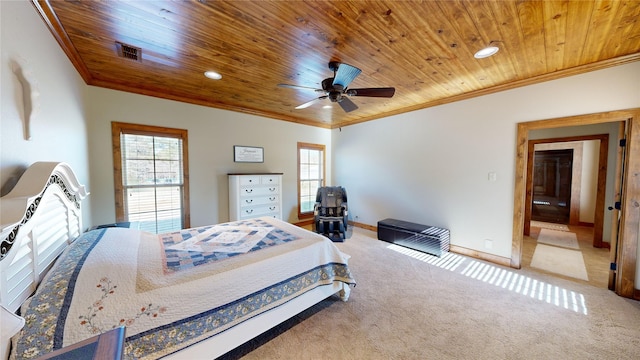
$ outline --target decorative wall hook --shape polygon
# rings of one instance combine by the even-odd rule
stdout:
[[[16,76],[20,84],[22,91],[22,107],[23,111],[22,118],[24,136],[25,140],[31,140],[30,124],[37,114],[39,107],[39,92],[36,86],[36,82],[32,72],[25,65],[27,62],[23,60],[11,59],[10,62],[11,69]]]

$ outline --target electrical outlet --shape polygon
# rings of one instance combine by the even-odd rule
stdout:
[[[485,248],[488,249],[492,249],[492,243],[493,243],[491,239],[485,239]]]
[[[488,175],[488,180],[491,182],[496,182],[497,180],[497,176],[496,172],[489,172]]]

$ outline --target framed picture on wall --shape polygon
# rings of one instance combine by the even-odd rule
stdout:
[[[260,163],[264,162],[264,149],[261,147],[243,146],[239,146],[235,145],[234,148],[234,162]]]

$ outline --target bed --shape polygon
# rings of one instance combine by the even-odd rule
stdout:
[[[277,219],[267,217],[205,226],[159,235],[128,228],[104,228],[82,232],[81,200],[88,195],[67,164],[40,162],[32,165],[23,175],[12,191],[1,199],[2,218],[0,264],[0,304],[11,312],[19,312],[26,323],[20,332],[12,338],[11,359],[34,358],[121,326],[126,326],[125,359],[143,359],[216,358],[328,297],[335,295],[346,301],[354,281],[348,266],[348,255],[344,254],[327,238]]]

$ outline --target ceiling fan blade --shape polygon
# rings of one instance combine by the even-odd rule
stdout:
[[[341,63],[338,68],[333,81],[333,85],[340,85],[345,90],[349,84],[361,73],[360,69],[353,66],[347,64]]]
[[[349,96],[355,96],[376,97],[380,97],[389,98],[393,97],[395,91],[395,87],[387,87],[383,88],[369,88],[349,89],[345,92]]]
[[[329,96],[322,96],[317,98],[302,104],[295,107],[295,109],[303,109],[308,107],[314,104],[319,101],[327,98]]]
[[[345,112],[347,112],[347,113],[355,110],[358,109],[358,106],[349,99],[346,97],[342,97],[342,98],[338,103]]]
[[[321,89],[304,86],[294,85],[290,84],[286,84],[280,83],[282,84],[277,84],[278,87],[289,88],[295,89],[312,90],[318,92],[323,92],[325,91]]]

